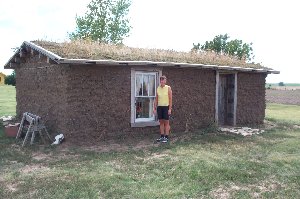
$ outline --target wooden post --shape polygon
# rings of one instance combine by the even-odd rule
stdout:
[[[216,71],[216,93],[215,108],[215,122],[217,126],[218,124],[218,120],[219,122],[218,118],[219,106],[218,108],[219,94],[219,71]]]
[[[21,61],[20,57],[15,57],[14,61],[16,62],[14,63],[20,64],[21,62]]]
[[[10,64],[10,68],[15,68],[19,66],[20,66],[20,64],[14,63],[11,62]]]
[[[33,120],[31,120],[29,127],[27,131],[22,145],[23,148],[25,144],[27,139],[28,139],[29,135],[32,130],[32,126],[34,122],[34,118]]]
[[[233,121],[233,125],[236,126],[236,120],[237,106],[237,72],[235,73],[235,77],[234,92],[234,112]]]
[[[25,118],[25,115],[28,113],[24,113],[20,124],[16,138],[17,139],[21,136],[21,132],[22,130]]]

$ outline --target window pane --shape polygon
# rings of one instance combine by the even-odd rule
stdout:
[[[153,104],[154,98],[145,98],[139,97],[137,98],[136,99],[136,119],[141,118],[154,118],[153,111]]]
[[[143,75],[143,96],[148,96],[149,86],[149,75]]]
[[[142,96],[142,88],[143,86],[142,83],[143,85],[142,78],[143,77],[142,74],[136,74],[136,96]]]
[[[155,96],[155,91],[156,87],[155,82],[155,75],[149,75],[149,96]]]

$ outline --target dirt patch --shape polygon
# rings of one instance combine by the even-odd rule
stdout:
[[[55,154],[51,153],[48,154],[40,152],[36,152],[32,154],[32,159],[39,161],[47,162],[52,161],[56,161],[68,159],[72,159],[80,157],[80,154],[70,154],[70,150],[67,148],[60,148],[62,149]]]
[[[274,90],[300,90],[300,86],[271,86],[271,89]]]
[[[284,187],[284,185],[272,179],[271,179],[269,180],[262,181],[256,184],[244,185],[237,185],[233,183],[228,186],[221,185],[221,186],[212,191],[211,191],[210,195],[214,198],[221,198],[223,199],[232,198],[236,191],[245,191],[249,192],[252,197],[255,198],[261,198],[263,193],[268,192],[272,192],[283,187]]]
[[[264,129],[268,130],[271,129],[278,127],[278,125],[274,122],[266,120],[264,122]]]
[[[159,136],[159,134],[152,134],[143,136],[123,137],[125,138],[119,140],[117,139],[111,139],[104,141],[97,142],[96,144],[87,143],[87,145],[78,145],[75,147],[85,150],[89,151],[104,152],[109,152],[113,151],[118,152],[122,152],[132,150],[146,150],[153,147],[160,147],[165,145],[169,145],[176,144],[176,142],[191,139],[192,134],[177,134],[173,133],[170,137],[170,139],[169,143],[160,143],[156,142],[156,140]],[[63,142],[62,144],[57,146],[61,151],[69,151],[70,148],[74,147],[74,143]]]
[[[22,149],[21,145],[15,144],[11,144],[10,147],[12,150],[20,152],[24,152]]]
[[[266,92],[266,102],[273,103],[285,104],[296,105],[300,105],[300,89],[294,90],[279,90],[267,89]]]
[[[210,195],[214,198],[221,199],[226,199],[230,198],[230,194],[224,187],[220,187],[220,188],[215,189],[217,190],[212,191]]]
[[[52,159],[52,157],[46,154],[42,153],[36,153],[34,154],[33,154],[32,158],[35,160],[39,160],[37,161],[43,160],[47,160]]]
[[[0,175],[0,182],[4,182],[5,181],[3,176]]]
[[[6,185],[7,190],[11,191],[9,192],[14,192],[18,190],[17,185],[18,187],[18,183],[11,183]]]
[[[300,129],[300,125],[294,125],[293,128],[298,129]]]
[[[131,142],[125,141],[122,143],[117,143],[113,141],[109,141],[108,143],[101,143],[97,145],[91,146],[81,146],[82,149],[88,150],[100,152],[108,152],[113,151],[122,152],[130,150],[136,150],[145,149],[151,147],[156,146],[152,140],[147,139],[143,138],[146,140],[142,140],[136,143],[137,144],[132,144]]]
[[[150,156],[144,159],[144,160],[148,161],[147,160],[162,159],[168,156],[168,154],[159,154],[156,153],[152,154],[152,156]]]
[[[36,165],[37,164],[33,165],[27,165],[20,169],[20,172],[26,174],[36,172],[40,172],[49,171],[50,169],[50,168],[40,165]]]

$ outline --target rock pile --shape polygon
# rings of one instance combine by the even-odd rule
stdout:
[[[264,130],[257,129],[253,129],[248,127],[232,127],[228,128],[222,127],[224,128],[219,128],[219,131],[224,132],[237,134],[245,136],[250,136],[260,134],[264,132]]]

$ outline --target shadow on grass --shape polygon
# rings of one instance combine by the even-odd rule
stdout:
[[[46,153],[57,152],[61,151],[73,153],[83,153],[89,156],[94,156],[100,153],[114,154],[119,153],[124,154],[124,152],[133,153],[131,152],[138,153],[144,150],[155,151],[161,151],[171,149],[178,147],[194,145],[205,145],[214,144],[218,145],[239,144],[261,144],[265,146],[271,145],[275,142],[279,142],[284,139],[290,138],[294,138],[295,136],[291,134],[283,133],[281,132],[294,127],[290,123],[278,122],[276,128],[266,130],[263,134],[244,137],[245,136],[219,132],[217,127],[212,125],[206,128],[199,129],[192,132],[181,132],[172,133],[170,137],[170,142],[166,144],[162,143],[158,143],[155,141],[158,135],[153,133],[149,134],[138,135],[131,137],[121,137],[104,142],[96,146],[88,147],[82,146],[75,146],[67,144],[63,144],[58,146],[40,145],[37,142],[33,145],[28,145],[22,148],[20,142],[16,142],[15,138],[9,138],[4,135],[3,129],[0,129],[0,149],[5,156],[9,159],[9,154],[13,153],[14,149],[19,150],[25,150],[27,155],[34,151],[39,151]],[[273,122],[277,122],[277,120],[268,120]],[[258,140],[257,137],[263,138]]]

